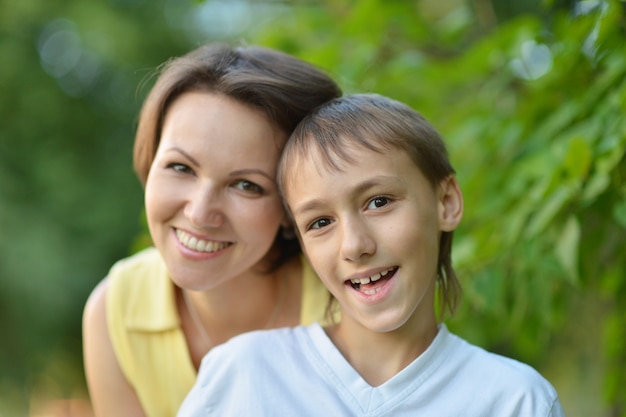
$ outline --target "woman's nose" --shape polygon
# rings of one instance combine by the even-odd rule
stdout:
[[[365,223],[354,219],[350,219],[343,222],[342,229],[342,238],[340,252],[342,259],[352,262],[359,262],[363,257],[374,254],[376,250],[376,243]]]
[[[195,189],[193,195],[189,198],[184,210],[185,215],[193,225],[202,228],[215,228],[224,225],[224,218],[223,197],[216,187],[209,185],[204,185]]]

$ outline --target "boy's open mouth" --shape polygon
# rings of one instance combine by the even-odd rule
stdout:
[[[366,292],[374,290],[382,283],[389,280],[393,276],[394,276],[399,267],[395,266],[385,271],[383,271],[372,276],[358,279],[347,280],[346,283],[350,285],[354,289],[358,291],[362,291]]]

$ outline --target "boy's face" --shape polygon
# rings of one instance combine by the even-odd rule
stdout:
[[[442,181],[440,186],[433,187],[405,151],[395,149],[382,154],[360,147],[350,146],[349,153],[357,163],[341,163],[342,172],[334,172],[319,164],[316,153],[300,159],[286,188],[286,198],[301,236],[304,249],[317,273],[342,307],[342,324],[353,323],[377,332],[389,332],[408,326],[431,326],[435,324],[434,297],[440,232],[454,230],[462,212],[462,196],[454,176]]]

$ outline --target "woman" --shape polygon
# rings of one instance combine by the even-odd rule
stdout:
[[[307,265],[282,206],[275,180],[276,166],[284,144],[297,123],[311,110],[342,93],[337,85],[319,69],[288,55],[260,47],[235,48],[219,44],[204,46],[166,64],[142,108],[135,141],[134,168],[145,189],[146,216],[154,246],[119,262],[93,291],[86,305],[83,320],[85,369],[95,416],[173,416],[194,382],[201,358],[214,346],[246,331],[313,322],[322,316],[327,294]]]

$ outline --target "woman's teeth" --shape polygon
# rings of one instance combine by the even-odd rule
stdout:
[[[231,243],[227,242],[208,241],[196,238],[183,231],[176,229],[176,234],[178,238],[182,245],[189,249],[199,252],[215,252],[223,249],[231,245]]]
[[[352,279],[350,280],[352,284],[357,285],[364,284],[368,284],[371,282],[375,282],[379,280],[382,277],[386,276],[389,272],[393,271],[393,268],[389,268],[391,269],[386,270],[369,277],[362,278],[356,279]]]

